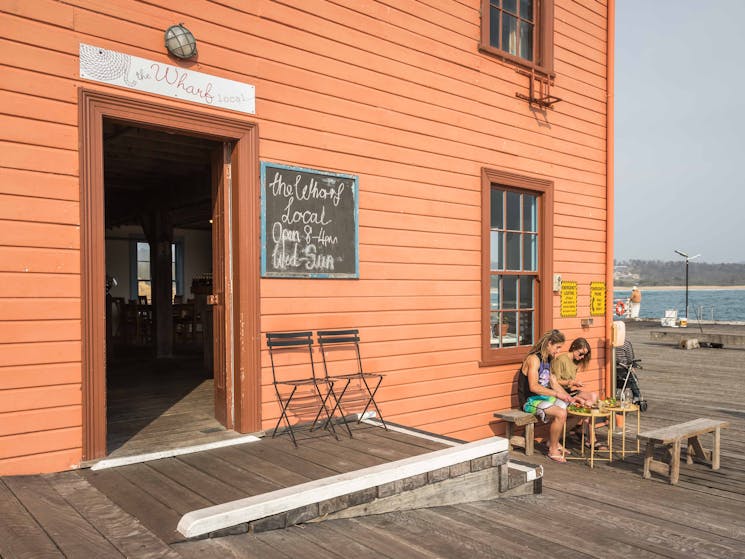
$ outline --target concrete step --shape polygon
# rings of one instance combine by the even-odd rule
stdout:
[[[542,493],[543,466],[522,462],[518,460],[510,459],[508,463],[508,485],[500,490],[500,497],[510,497]]]

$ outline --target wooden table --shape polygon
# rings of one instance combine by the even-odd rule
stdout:
[[[640,433],[640,409],[638,405],[632,403],[628,403],[624,406],[619,404],[615,406],[604,408],[606,410],[611,412],[611,422],[609,428],[613,428],[615,431],[617,414],[621,414],[623,417],[623,425],[621,429],[621,443],[622,447],[620,452],[622,461],[624,459],[627,452],[625,449],[625,445],[627,417],[626,417],[628,413],[636,413],[637,422],[636,423],[636,449],[635,453],[639,455],[640,449],[640,443],[637,435]],[[635,452],[630,450],[629,453]]]
[[[596,418],[607,418],[610,422],[611,411],[605,408],[601,409],[593,408],[587,412],[583,412],[567,409],[568,416],[572,416],[589,419],[590,445],[589,459],[585,455],[585,435],[584,428],[582,429],[581,446],[581,456],[576,458],[570,456],[566,456],[566,422],[564,425],[562,446],[565,459],[587,459],[591,468],[594,468],[594,460],[603,460],[612,461],[612,439],[610,425],[609,425],[607,441],[608,449],[608,458],[595,458],[596,451],[595,446],[596,441],[595,422]]]

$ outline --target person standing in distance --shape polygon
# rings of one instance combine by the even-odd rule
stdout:
[[[639,320],[640,307],[642,295],[640,290],[639,290],[638,286],[633,286],[630,297],[630,318],[637,320]]]

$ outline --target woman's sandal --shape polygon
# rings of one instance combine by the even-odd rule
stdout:
[[[596,440],[595,445],[595,451],[600,451],[605,452],[609,451],[609,449],[605,443]],[[589,449],[591,448],[590,442],[586,440],[585,445],[585,447]]]
[[[552,455],[547,453],[547,457],[551,460],[560,463],[566,463],[567,461],[562,454]]]

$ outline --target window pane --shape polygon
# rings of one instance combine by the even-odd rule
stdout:
[[[503,241],[504,233],[492,231],[490,237],[490,270],[504,270]]]
[[[520,194],[515,192],[507,192],[506,200],[507,210],[507,225],[506,229],[511,230],[521,230],[520,218],[521,216],[520,209]]]
[[[500,313],[496,312],[490,313],[490,322],[489,331],[491,343],[490,344],[491,348],[496,348],[500,347],[501,330],[500,325],[501,324]]]
[[[520,0],[520,10],[519,14],[521,18],[526,20],[533,21],[533,4],[534,4],[533,0]]]
[[[138,296],[146,296],[148,301],[151,301],[151,286],[149,281],[138,281]]]
[[[503,0],[503,8],[508,11],[514,14],[517,14],[517,0]]]
[[[524,194],[523,197],[523,219],[522,230],[526,231],[537,232],[537,200],[535,196]]]
[[[499,48],[499,22],[500,10],[496,8],[492,5],[490,8],[489,27],[490,25],[489,33],[489,37],[490,45],[496,48]]]
[[[534,284],[534,278],[524,276],[519,279],[520,297],[519,296],[520,301],[519,308],[524,309],[534,308],[533,298]]]
[[[151,280],[150,271],[150,262],[148,261],[146,262],[137,262],[137,276],[138,280]]]
[[[516,335],[517,331],[517,313],[513,312],[502,313],[500,329],[501,339],[503,347],[516,346],[518,339]]]
[[[490,309],[493,311],[498,310],[500,306],[499,285],[499,280],[500,276],[492,275],[490,278]]]
[[[520,47],[519,56],[524,59],[533,61],[533,24],[522,21],[519,23],[520,35],[519,41]]]
[[[517,53],[517,21],[516,17],[503,13],[502,18],[502,26],[501,49],[511,54],[516,55]]]
[[[150,248],[148,243],[138,242],[137,245],[137,261],[150,261]]]
[[[503,287],[502,292],[503,296],[502,301],[502,308],[507,309],[517,309],[517,294],[518,276],[502,276],[502,281]]]
[[[504,197],[504,191],[492,188],[491,195],[490,222],[491,228],[495,228],[504,229],[503,203]]]
[[[519,335],[520,345],[532,345],[535,343],[534,320],[534,312],[519,312]]]
[[[523,248],[524,252],[523,265],[523,270],[530,271],[537,271],[537,236],[534,234],[529,234],[525,233],[523,239]]]
[[[518,271],[521,270],[521,260],[520,256],[521,250],[521,233],[507,233],[506,236],[507,245],[506,250],[506,270]]]

